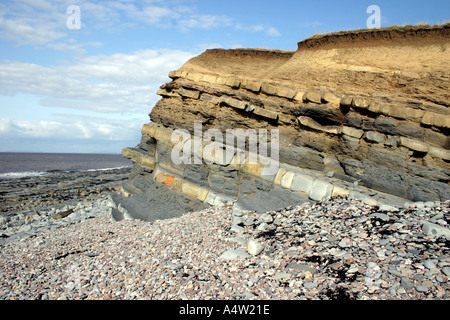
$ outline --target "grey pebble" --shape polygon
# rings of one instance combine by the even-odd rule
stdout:
[[[253,239],[249,239],[247,243],[247,252],[254,256],[258,255],[264,248],[264,245],[257,241]]]
[[[402,278],[400,282],[401,286],[405,288],[406,289],[412,289],[414,286],[412,282],[408,279],[406,278]]]
[[[314,282],[307,282],[303,284],[304,287],[309,289],[314,288],[318,286],[318,283]]]
[[[181,263],[177,263],[179,264],[173,264],[169,265],[169,268],[173,270],[178,271],[178,270],[183,268],[183,264]]]
[[[425,221],[421,221],[422,227],[423,232],[427,235],[430,236],[438,237],[442,236],[448,238],[446,239],[450,239],[450,229],[447,228],[440,225]]]
[[[411,255],[416,255],[420,253],[422,251],[415,249],[407,249],[406,252],[413,254]]]
[[[377,212],[372,214],[369,216],[377,218],[385,222],[389,221],[390,219],[391,218],[387,215],[388,214]]]
[[[241,259],[250,257],[249,253],[244,249],[242,248],[239,248],[235,249],[227,250],[221,254],[219,258],[221,259],[228,260]]]
[[[293,275],[289,273],[283,272],[278,272],[274,274],[273,279],[276,280],[286,280],[292,278]]]
[[[429,290],[429,288],[425,286],[421,285],[417,285],[416,287],[415,285],[415,289],[419,292],[428,292]]]
[[[441,269],[442,273],[443,273],[448,277],[450,277],[450,267],[446,267],[448,266],[444,267]]]
[[[8,223],[8,221],[9,221],[7,217],[0,215],[0,226],[2,226]]]
[[[271,215],[267,213],[264,214],[263,213],[260,217],[260,221],[261,220],[264,222],[268,223],[273,222],[273,218],[272,215]]]
[[[244,246],[247,244],[247,239],[246,239],[242,237],[236,236],[237,237],[226,238],[226,240],[238,243]]]
[[[436,267],[433,261],[429,260],[425,260],[423,263],[425,267],[429,269],[433,269],[436,268]]]
[[[31,230],[32,228],[32,226],[30,225],[26,225],[22,227],[17,231],[20,232],[27,232]]]
[[[265,222],[261,223],[257,228],[258,231],[260,231],[264,232],[268,230],[269,229],[269,225]]]
[[[232,231],[236,233],[241,233],[245,230],[244,227],[236,225],[233,224],[230,228],[230,231]]]
[[[444,218],[444,216],[441,212],[440,214],[438,214],[434,216],[429,220],[432,222],[436,222],[436,221]]]
[[[404,277],[404,275],[400,272],[398,270],[391,268],[393,269],[388,269],[388,272],[396,276],[400,277]]]
[[[399,283],[395,283],[389,290],[391,294],[391,295],[395,296],[397,293],[397,287],[401,284]]]
[[[437,206],[436,205],[433,201],[428,201],[424,203],[425,207],[433,208]]]
[[[423,280],[425,277],[422,275],[417,274],[415,275],[414,275],[413,279],[416,280]]]
[[[304,264],[294,263],[290,263],[285,267],[288,269],[294,270],[296,271],[303,272],[308,271],[312,273],[316,273],[317,271],[317,269],[308,265]]]

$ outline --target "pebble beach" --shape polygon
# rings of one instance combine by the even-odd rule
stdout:
[[[445,300],[450,298],[449,212],[450,201],[405,204],[403,208],[371,206],[344,196],[268,212],[262,214],[234,209],[232,205],[191,212],[178,217],[150,222],[138,220],[114,220],[111,213],[115,205],[110,191],[104,191],[89,199],[57,207],[50,206],[37,212],[28,211],[1,218],[2,236],[0,243],[0,300],[132,300],[136,299],[157,300],[416,300]]]

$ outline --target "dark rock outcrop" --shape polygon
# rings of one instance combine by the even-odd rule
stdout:
[[[179,199],[165,202],[180,201],[192,209],[206,205],[235,205],[248,210],[264,211],[297,204],[309,199],[315,201],[334,195],[348,195],[361,198],[370,204],[393,203],[401,205],[406,201],[444,201],[450,198],[448,183],[450,154],[448,134],[450,127],[448,84],[450,51],[449,25],[412,32],[407,28],[393,31],[390,41],[385,40],[390,30],[370,31],[370,38],[360,34],[353,43],[350,35],[329,35],[299,43],[299,49],[295,52],[248,49],[226,50],[218,49],[210,50],[190,60],[179,70],[170,72],[171,82],[163,85],[157,93],[163,97],[150,112],[151,122],[143,126],[141,143],[136,147],[123,149],[123,155],[134,161],[135,173],[130,178],[128,195],[139,197],[155,188],[163,187],[174,192]],[[227,139],[227,129],[237,135],[233,141]],[[182,161],[174,161],[174,149],[183,157]],[[247,143],[241,154],[238,147],[240,139]],[[229,156],[225,161],[218,160],[222,151]],[[252,141],[257,143],[251,151]]]

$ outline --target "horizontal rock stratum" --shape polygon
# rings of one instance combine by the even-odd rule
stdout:
[[[450,199],[449,176],[450,146],[448,135],[450,128],[450,24],[437,27],[394,28],[346,32],[312,37],[298,43],[298,50],[294,52],[256,49],[211,49],[188,61],[179,69],[168,73],[172,81],[161,86],[157,93],[162,97],[150,113],[150,122],[143,126],[141,144],[123,150],[123,155],[135,162],[132,173],[124,188],[131,211],[144,218],[149,210],[167,211],[166,203],[170,202],[171,209],[194,210],[210,205],[233,205],[240,209],[260,211],[271,210],[308,201],[317,201],[333,195],[349,195],[375,205],[386,203],[402,204],[406,201],[444,201]],[[251,161],[252,150],[237,148],[239,138],[251,145],[251,132],[257,134],[257,162]],[[260,155],[266,146],[269,159],[276,153],[276,170],[268,170],[268,165]],[[184,161],[173,161],[173,151],[177,146],[184,151]],[[225,139],[227,130],[238,136],[231,142]],[[222,161],[219,150],[229,151]],[[214,149],[205,142],[214,140]],[[195,144],[199,132],[203,140]],[[218,140],[217,132],[222,133],[223,139]]]

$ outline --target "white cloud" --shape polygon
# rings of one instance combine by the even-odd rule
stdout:
[[[20,121],[12,120],[7,118],[5,119],[0,119],[0,136],[5,136],[24,137],[41,138],[53,136],[61,136],[61,134],[67,133],[64,127],[64,124],[51,121]]]
[[[56,41],[61,41],[66,35],[67,30],[65,29],[66,11],[69,1],[52,2],[50,1],[23,1],[11,1],[6,4],[0,4],[0,38],[4,40],[11,41],[18,44],[44,45]]]
[[[77,54],[81,56],[87,53],[87,51],[84,47],[101,47],[103,44],[100,42],[93,42],[79,43],[72,39],[69,39],[65,42],[59,42],[49,43],[47,46],[48,48],[59,51],[72,52]]]
[[[26,93],[39,95],[43,97],[43,105],[56,107],[91,110],[98,112],[146,113],[158,99],[155,93],[158,87],[168,80],[168,71],[177,69],[195,54],[177,50],[160,49],[162,50],[142,50],[129,54],[119,54],[90,56],[79,59],[71,65],[59,65],[52,67],[46,67],[35,64],[13,61],[3,61],[0,65],[0,94]]]
[[[30,121],[14,120],[6,118],[0,119],[0,137],[3,139],[35,139],[72,140],[96,140],[123,141],[136,139],[136,135],[139,133],[143,122],[135,119],[129,120],[113,120],[101,118],[83,119],[71,116],[71,122],[66,119],[47,121]]]
[[[83,35],[83,39],[91,39],[92,33],[104,30],[108,32],[115,29],[132,28],[138,25],[146,27],[167,28],[187,32],[225,28],[229,30],[278,36],[278,30],[272,26],[262,25],[245,25],[228,16],[200,12],[195,6],[182,6],[178,0],[169,5],[163,1],[141,1],[125,0],[115,1],[69,0],[17,0],[0,3],[0,40],[7,41],[15,45],[30,45],[34,47],[78,54],[75,60],[54,65],[45,65],[8,60],[0,61],[0,95],[28,94],[39,97],[35,112],[37,121],[31,121],[31,114],[24,121],[20,112],[6,112],[7,118],[0,119],[0,148],[5,149],[7,138],[12,146],[20,143],[10,142],[20,138],[31,146],[33,139],[52,141],[74,140],[91,141],[130,141],[138,138],[142,124],[148,120],[148,114],[153,106],[160,98],[155,94],[158,87],[169,80],[168,71],[177,69],[189,59],[200,52],[199,47],[212,45],[196,45],[189,51],[162,49],[103,55],[87,55],[87,48],[103,46],[101,42],[76,40],[76,35]],[[81,7],[81,31],[71,31],[66,27],[67,7],[75,4]],[[59,113],[62,108],[78,115],[50,115],[49,108]],[[0,105],[3,110],[16,110],[19,106]],[[97,119],[80,115],[84,114],[101,114]],[[46,117],[42,116],[39,108],[45,108]],[[28,104],[23,110],[32,108]],[[228,47],[242,47],[237,44]]]
[[[22,0],[8,2],[8,5],[0,3],[0,39],[13,42],[14,44],[41,46],[56,50],[60,50],[82,54],[86,53],[85,47],[90,44],[78,43],[73,38],[74,34],[66,28],[67,12],[67,7],[74,4],[79,5],[81,12],[81,29],[85,30],[102,29],[108,30],[130,28],[140,24],[161,28],[176,28],[184,32],[188,32],[197,29],[209,30],[219,28],[230,28],[252,33],[261,32],[271,37],[280,35],[279,31],[273,26],[261,25],[246,25],[226,15],[206,14],[200,14],[194,9],[179,5],[170,7],[164,4],[136,2],[124,0],[120,1],[100,1],[96,2],[90,1],[57,0],[47,1]]]
[[[117,83],[121,83],[146,84],[150,82],[162,82],[167,80],[167,75],[170,70],[177,69],[195,54],[178,50],[159,49],[161,50],[140,50],[130,54],[124,54],[120,53],[109,55],[90,56],[81,59],[72,66],[64,67],[64,71],[68,74],[77,78],[90,79],[97,79]]]
[[[158,87],[170,79],[166,76],[170,70],[177,69],[194,54],[188,52],[169,50],[143,50],[128,54],[120,54],[91,56],[80,59],[71,65],[58,65],[51,68],[35,64],[12,61],[4,61],[0,63],[0,94],[11,94],[20,93],[33,94],[41,97],[40,106],[60,109],[76,110],[75,114],[55,114],[49,119],[35,121],[6,118],[0,119],[0,151],[14,150],[19,151],[33,150],[38,151],[49,150],[53,151],[102,152],[120,152],[120,148],[138,143],[142,125],[149,120],[148,115],[152,107],[160,98],[155,93]],[[15,114],[20,114],[19,106],[2,105],[0,108],[13,108]],[[39,119],[39,106],[35,107],[36,118]],[[76,146],[76,149],[65,149],[70,145]],[[61,142],[67,140],[67,145]]]
[[[163,26],[167,21],[167,19],[175,19],[180,17],[180,14],[174,9],[170,9],[166,7],[151,5],[144,6],[126,1],[104,1],[96,3],[88,2],[85,1],[79,4],[84,16],[88,22],[88,24],[93,26],[96,28],[102,28],[133,23],[134,22],[145,23],[150,25],[159,24],[159,26]],[[130,19],[132,21],[124,22]]]
[[[236,23],[234,27],[238,30],[242,30],[251,33],[262,32],[272,37],[277,37],[281,35],[279,31],[274,27],[263,25],[244,25],[240,23]]]
[[[233,24],[233,19],[229,17],[221,15],[192,15],[188,17],[180,20],[178,22],[179,27],[183,30],[196,29],[209,29],[221,27],[231,27]]]
[[[281,36],[280,32],[275,28],[273,27],[269,27],[267,31],[267,34],[271,36],[276,37]]]
[[[141,21],[151,24],[155,24],[161,22],[162,19],[168,17],[176,18],[180,16],[167,8],[153,6],[149,6],[142,9],[144,10],[141,11],[136,11],[132,14]]]
[[[107,1],[96,3],[88,1],[84,1],[78,4],[80,8],[82,28],[109,28],[116,25],[120,24],[121,20],[121,13],[117,10],[118,8],[113,4],[116,2],[107,2]]]
[[[0,23],[1,37],[3,40],[12,41],[19,44],[24,44],[43,45],[59,40],[65,36],[65,34],[57,29],[54,22],[42,23],[35,21],[31,18],[23,18],[15,19],[0,17]]]

